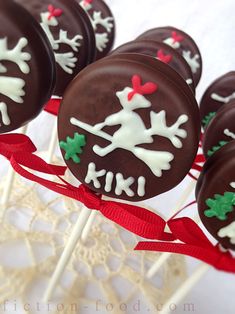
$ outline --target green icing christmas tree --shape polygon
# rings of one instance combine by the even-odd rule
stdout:
[[[74,138],[70,138],[69,135],[66,139],[66,142],[62,141],[60,143],[60,147],[66,152],[65,155],[65,160],[73,159],[74,163],[80,163],[81,161],[80,157],[78,155],[82,153],[83,152],[82,147],[84,147],[86,144],[85,136],[77,133],[75,133],[74,136]]]
[[[208,126],[211,120],[215,117],[216,113],[217,112],[211,112],[203,118],[202,123],[204,129]]]
[[[222,195],[216,194],[213,200],[210,198],[206,200],[206,203],[209,208],[204,212],[205,216],[209,218],[216,217],[220,220],[223,221],[227,220],[227,215],[234,210],[233,207],[235,204],[235,193],[231,192],[226,192]]]
[[[207,152],[207,155],[210,157],[216,152],[219,150],[229,142],[225,141],[220,141],[218,145],[213,147],[212,148],[212,149]]]

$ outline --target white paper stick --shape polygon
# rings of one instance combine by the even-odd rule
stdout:
[[[51,299],[52,294],[54,291],[66,267],[69,262],[73,252],[75,248],[85,226],[92,212],[92,211],[85,207],[83,207],[81,212],[75,225],[72,233],[67,243],[60,259],[57,265],[54,273],[50,281],[47,289],[44,295],[43,301],[46,303],[47,302]]]
[[[192,180],[187,187],[181,196],[173,210],[173,214],[177,213],[183,206],[191,194],[196,185],[196,181],[194,180]],[[152,266],[148,271],[146,275],[147,278],[151,278],[154,277],[157,272],[162,266],[171,256],[173,254],[169,253],[162,253],[160,257],[158,259]]]
[[[9,200],[11,192],[14,182],[16,173],[15,173],[14,169],[10,166],[8,171],[6,180],[3,191],[0,203],[1,203],[1,209],[0,216],[3,217],[4,217]],[[25,134],[26,134],[28,126],[29,125],[26,125],[21,128],[20,129],[18,133]]]
[[[86,241],[88,237],[91,230],[93,224],[97,216],[98,212],[94,210],[93,210],[84,228],[82,232],[81,240],[84,242]]]
[[[198,268],[176,291],[169,299],[164,305],[164,306],[161,311],[161,314],[168,314],[172,312],[172,306],[176,306],[181,303],[188,294],[192,289],[200,280],[210,268],[212,266],[202,263]]]
[[[50,163],[53,161],[53,157],[56,147],[56,146],[58,142],[57,124],[57,120],[56,120],[53,128],[52,133],[51,139],[49,145],[47,156],[47,162]]]

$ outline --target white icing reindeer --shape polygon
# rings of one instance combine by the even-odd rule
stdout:
[[[7,46],[7,38],[2,38],[0,39],[0,73],[7,73],[7,68],[1,62],[2,61],[9,61],[15,63],[19,69],[22,73],[27,74],[31,71],[27,63],[31,58],[30,54],[22,50],[27,46],[28,42],[26,38],[22,37],[18,42],[14,48],[10,50]],[[23,97],[25,94],[24,90],[25,82],[23,79],[16,77],[0,76],[0,94],[4,95],[13,101],[20,104],[23,103]],[[3,125],[10,125],[11,122],[8,114],[7,105],[5,102],[0,102],[0,110],[2,118]]]
[[[76,65],[77,59],[74,54],[74,50],[76,53],[81,45],[78,41],[83,39],[82,35],[77,35],[70,39],[68,37],[67,31],[60,30],[58,39],[54,38],[52,33],[50,27],[55,27],[59,25],[57,18],[63,14],[63,11],[60,9],[56,9],[50,5],[48,7],[48,12],[41,13],[41,25],[48,37],[54,51],[56,61],[65,72],[69,74],[73,74],[73,69]],[[69,52],[63,53],[56,52],[59,48],[60,44],[64,44],[70,47],[73,51]]]
[[[98,156],[103,157],[117,149],[123,149],[129,151],[146,164],[157,177],[162,176],[162,171],[171,169],[170,162],[175,158],[172,153],[164,151],[154,151],[138,147],[138,145],[152,143],[154,141],[153,136],[156,135],[164,137],[170,141],[174,147],[179,148],[183,147],[180,138],[186,138],[187,132],[179,127],[188,121],[188,117],[182,114],[172,126],[168,127],[166,123],[166,112],[163,110],[158,113],[151,111],[150,115],[151,123],[151,128],[147,129],[141,117],[134,111],[137,109],[151,107],[151,103],[142,94],[150,94],[157,90],[157,86],[152,83],[148,83],[141,87],[141,80],[139,76],[133,76],[132,80],[134,89],[127,87],[122,91],[116,93],[122,107],[120,111],[107,117],[104,122],[92,126],[71,117],[70,123],[95,135],[103,138],[111,143],[105,147],[94,145],[93,150]],[[116,126],[120,124],[120,128],[112,136],[102,131],[105,126]]]
[[[110,33],[114,25],[113,24],[113,18],[111,17],[102,18],[102,12],[98,11],[94,11],[93,16],[91,16],[89,12],[92,8],[92,0],[84,0],[80,2],[81,7],[86,11],[89,17],[95,32],[96,40],[96,45],[97,49],[101,52],[107,47],[107,43],[109,42],[108,33]],[[106,32],[102,33],[97,33],[97,28],[99,25],[105,28]]]

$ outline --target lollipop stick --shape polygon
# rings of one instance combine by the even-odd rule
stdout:
[[[97,211],[93,210],[91,214],[82,232],[81,240],[84,242],[86,241],[90,232],[92,226],[97,216]]]
[[[180,286],[177,290],[168,300],[164,305],[163,309],[161,310],[161,314],[167,314],[173,311],[171,309],[172,305],[177,306],[187,295],[191,290],[200,280],[210,268],[210,266],[206,264],[201,264],[195,272]]]
[[[192,180],[187,187],[179,199],[174,209],[173,210],[173,214],[177,213],[182,207],[185,203],[191,194],[194,188],[195,188],[196,182],[195,180]],[[157,272],[168,259],[170,258],[171,254],[172,253],[162,253],[160,257],[158,259],[148,271],[146,275],[147,278],[150,278],[154,277]]]
[[[58,141],[57,126],[57,122],[55,122],[52,133],[51,139],[49,145],[48,153],[47,158],[47,162],[50,163],[51,163],[53,159],[53,155]]]
[[[57,285],[68,263],[80,237],[81,237],[82,232],[91,214],[91,211],[85,207],[83,207],[81,212],[75,225],[72,233],[69,239],[60,259],[57,265],[54,273],[49,283],[49,285],[45,293],[43,298],[44,302],[48,302],[50,299]]]
[[[2,211],[1,216],[4,217],[5,213],[9,200],[12,188],[14,183],[15,177],[15,172],[12,167],[10,167],[7,174],[6,184],[4,186],[3,192],[1,200]],[[28,126],[26,125],[27,126],[23,126],[19,131],[19,133],[24,134],[26,134]]]

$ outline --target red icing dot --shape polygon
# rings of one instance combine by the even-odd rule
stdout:
[[[132,78],[133,91],[128,94],[128,101],[131,101],[134,96],[134,95],[139,94],[141,95],[152,94],[158,89],[158,85],[154,83],[150,82],[148,82],[143,85],[141,85],[141,79],[139,75],[134,75]]]

